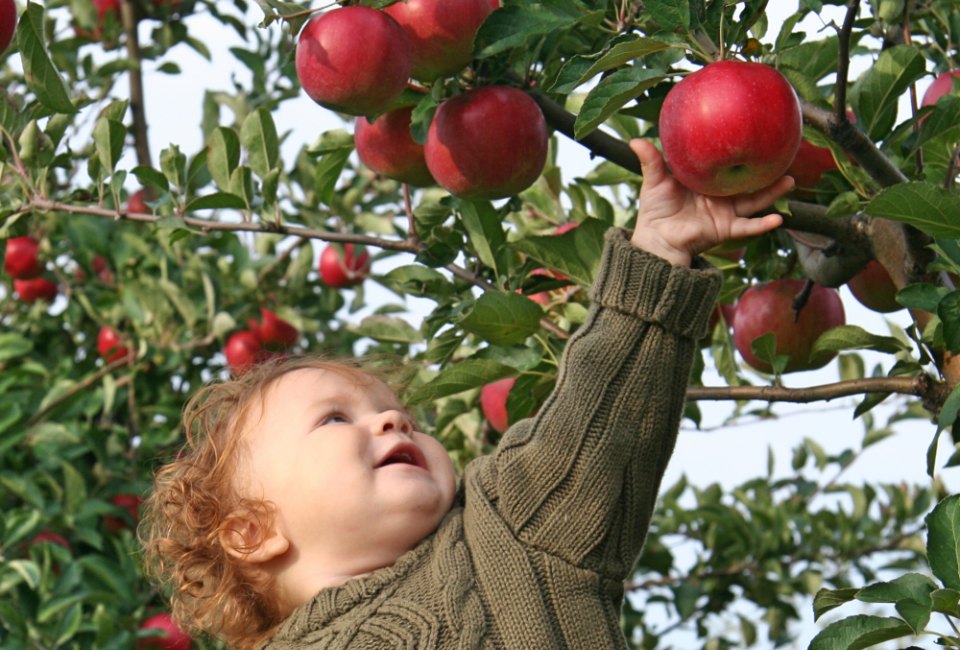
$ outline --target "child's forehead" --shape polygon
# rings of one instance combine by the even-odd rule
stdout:
[[[379,404],[393,408],[400,407],[399,400],[393,390],[377,377],[359,369],[334,367],[336,368],[301,368],[288,373],[275,382],[272,392],[282,400],[288,399],[309,399],[313,401],[332,399],[351,399],[364,398]]]

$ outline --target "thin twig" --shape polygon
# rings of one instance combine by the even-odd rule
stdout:
[[[926,375],[919,375],[912,377],[882,377],[855,379],[808,387],[796,388],[789,388],[781,386],[729,386],[725,387],[703,386],[688,387],[686,398],[691,401],[752,401],[806,403],[824,401],[861,394],[892,393],[918,396],[930,401],[930,405],[941,405],[946,397],[945,385]]]
[[[109,363],[85,379],[79,382],[63,393],[29,418],[26,424],[29,428],[40,421],[53,410],[63,403],[89,387],[96,383],[106,375],[121,366],[126,365],[131,361],[130,356],[130,353]]]
[[[859,7],[859,0],[849,0],[845,17],[839,33],[839,48],[837,70],[837,77],[835,89],[835,98],[834,113],[838,122],[846,119],[846,88],[848,80],[850,57],[850,42],[854,23]]]

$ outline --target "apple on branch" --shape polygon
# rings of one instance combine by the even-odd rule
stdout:
[[[4,263],[4,268],[7,274],[14,278],[27,279],[39,276],[43,270],[43,266],[39,260],[39,244],[32,236],[11,237],[7,242]]]
[[[363,246],[355,246],[351,243],[340,244],[331,244],[326,247],[321,254],[318,269],[321,281],[328,286],[334,288],[352,287],[361,284],[369,274],[371,269],[370,257],[368,252]]]
[[[129,349],[125,346],[118,332],[108,325],[103,325],[99,331],[97,341],[97,346],[98,354],[105,359],[107,363],[126,357],[129,353]]]
[[[835,352],[811,356],[814,344],[819,337],[828,330],[845,324],[845,313],[837,290],[815,284],[798,313],[793,302],[804,289],[805,281],[798,279],[780,279],[752,286],[742,293],[737,303],[733,320],[733,333],[734,345],[748,365],[762,372],[770,373],[774,370],[769,359],[761,358],[753,351],[753,341],[772,332],[776,339],[775,356],[788,355],[789,359],[783,373],[817,369],[824,366],[836,356]]]
[[[262,343],[256,333],[250,330],[242,330],[233,333],[228,338],[224,347],[224,354],[226,358],[228,367],[232,374],[239,377],[255,364],[264,358]]]
[[[921,107],[931,106],[935,105],[940,98],[946,95],[955,93],[955,89],[960,87],[960,70],[943,72],[936,77],[924,93],[921,102]]]
[[[285,349],[295,345],[299,338],[299,330],[268,308],[260,308],[262,322],[258,323],[253,318],[248,322],[250,329],[264,346]]]
[[[47,278],[37,277],[38,278],[20,279],[13,279],[13,285],[14,289],[20,300],[26,303],[31,304],[40,300],[48,302],[52,302],[58,294],[58,288],[57,284]]]
[[[509,423],[507,407],[508,396],[516,381],[516,377],[508,377],[483,386],[480,393],[481,412],[486,420],[495,431],[502,433],[508,428]]]
[[[386,177],[415,186],[421,187],[435,184],[435,180],[428,169],[424,155],[424,146],[413,139],[410,128],[413,107],[409,106],[390,111],[379,116],[372,123],[367,117],[358,117],[355,124],[355,143],[357,154],[361,162],[373,171]]]
[[[329,109],[355,115],[372,115],[382,112],[399,96],[406,86],[410,73],[410,47],[405,33],[395,20],[383,12],[365,6],[348,6],[327,11],[313,18],[306,24],[300,34],[295,55],[296,73],[305,93],[317,103]]]
[[[151,636],[140,636],[136,643],[136,650],[190,650],[193,646],[190,636],[175,623],[170,613],[162,612],[147,618],[140,626],[140,630],[152,632]]]
[[[802,118],[798,99],[791,85],[777,70],[764,64],[729,60],[711,63],[681,80],[667,94],[660,111],[659,128],[664,157],[675,178],[693,191],[709,196],[727,196],[755,191],[769,185],[784,174],[797,154],[802,134]]]
[[[18,16],[15,0],[0,0],[0,53],[5,52],[12,42],[16,29]]]
[[[549,137],[545,120],[536,102],[524,91],[509,86],[483,86],[446,100],[439,106],[430,125],[424,151],[428,168],[438,183],[452,194],[461,198],[489,200],[515,195],[532,185],[540,175],[546,161]]]
[[[383,11],[391,16],[407,33],[411,54],[411,76],[420,81],[429,82],[452,75],[468,65],[473,58],[474,40],[478,29],[485,19],[495,8],[489,0],[401,0],[386,7]]]
[[[847,282],[848,287],[853,295],[861,304],[875,312],[884,313],[890,313],[898,311],[905,307],[896,301],[897,289],[891,277],[884,267],[877,260],[870,260],[862,270]]]

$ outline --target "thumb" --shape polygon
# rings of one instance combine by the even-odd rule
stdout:
[[[661,154],[654,144],[648,140],[640,139],[634,139],[629,142],[630,149],[636,154],[641,166],[644,184],[648,184],[655,185],[663,181],[668,175],[666,169],[666,165]]]

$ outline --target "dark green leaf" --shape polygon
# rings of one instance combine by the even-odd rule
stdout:
[[[951,495],[940,502],[925,519],[928,528],[927,551],[928,561],[933,574],[949,589],[960,589],[960,495]]]
[[[489,291],[482,294],[471,308],[461,317],[459,324],[466,330],[495,345],[511,345],[520,343],[539,330],[539,322],[543,315],[543,311],[536,303],[518,294]]]
[[[855,599],[859,590],[855,588],[834,589],[822,589],[816,593],[813,604],[814,614],[814,621],[818,620],[823,614],[831,610]]]
[[[454,394],[479,387],[497,380],[516,375],[518,371],[514,368],[494,361],[484,360],[472,360],[468,359],[453,364],[441,371],[439,375],[429,382],[413,390],[408,396],[408,400],[412,405]]]
[[[212,177],[219,188],[224,191],[229,188],[231,175],[239,164],[241,150],[239,138],[233,129],[218,126],[211,134],[208,143],[209,152],[208,159],[208,167]]]
[[[960,223],[955,216],[960,213],[960,194],[923,181],[913,181],[892,186],[884,189],[867,205],[866,212],[872,216],[890,219],[913,225],[931,236],[952,239],[960,238]]]
[[[579,140],[597,128],[609,117],[628,102],[662,81],[665,77],[665,72],[657,68],[648,68],[638,65],[620,69],[602,79],[589,93],[576,119],[574,127],[575,138]]]
[[[33,350],[33,342],[20,334],[10,332],[0,333],[0,362],[4,362],[27,354]]]
[[[937,308],[940,302],[950,291],[948,288],[921,283],[917,284],[908,285],[898,292],[897,297],[898,302],[911,309],[917,309],[933,313],[937,313]]]
[[[481,262],[499,274],[497,258],[505,243],[506,239],[499,215],[489,202],[479,201],[462,201],[460,205],[460,215],[468,236]]]
[[[186,206],[186,211],[191,212],[199,210],[212,209],[242,209],[246,207],[245,201],[237,195],[225,192],[218,192],[192,199]]]
[[[102,167],[111,173],[115,171],[118,162],[122,154],[126,134],[126,130],[123,124],[112,119],[100,118],[94,127],[93,136],[98,156]]]
[[[62,113],[76,113],[77,109],[70,99],[68,87],[59,74],[46,48],[44,37],[44,9],[42,5],[30,1],[20,18],[16,28],[17,47],[21,54],[21,59],[27,84],[43,105],[52,111]]]
[[[832,623],[815,636],[807,650],[861,650],[883,642],[912,634],[910,627],[900,619],[888,617],[880,617],[865,615],[855,615]]]
[[[475,50],[477,58],[485,58],[516,47],[521,47],[531,38],[557,32],[564,32],[569,30],[588,15],[577,3],[571,0],[544,0],[540,2],[530,2],[502,7],[488,16],[478,31],[475,41]]]
[[[815,343],[810,353],[811,358],[822,353],[856,349],[868,349],[893,354],[910,348],[897,338],[872,334],[857,325],[846,325],[833,328],[819,337]]]
[[[248,152],[247,162],[251,169],[259,176],[263,178],[276,166],[279,154],[279,144],[275,125],[271,114],[266,108],[261,107],[247,116],[242,125],[240,135],[240,140]]]
[[[592,283],[598,269],[603,245],[603,239],[607,226],[596,219],[586,219],[577,227],[561,235],[536,236],[528,237],[512,242],[513,247],[533,258],[546,267],[563,273],[582,285],[588,286]]]
[[[926,73],[925,59],[917,48],[904,45],[897,45],[882,51],[874,65],[859,78],[851,89],[850,97],[857,119],[858,126],[862,129],[875,141],[881,140],[889,133],[895,122],[899,97],[909,90],[910,85]]]
[[[423,341],[420,333],[407,322],[399,318],[380,315],[373,315],[363,319],[356,329],[356,333],[379,341],[403,343],[417,343]]]
[[[690,3],[686,0],[647,0],[644,4],[645,9],[654,20],[662,31],[668,32],[687,31],[691,22]]]

